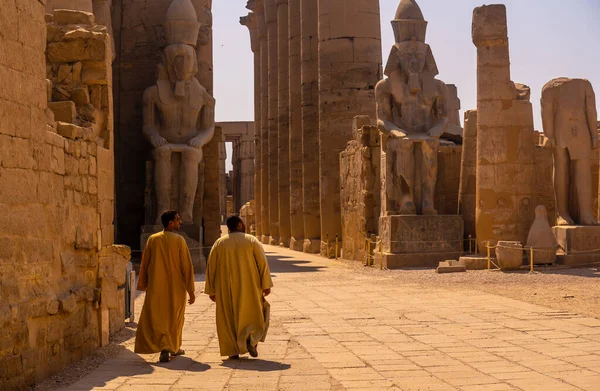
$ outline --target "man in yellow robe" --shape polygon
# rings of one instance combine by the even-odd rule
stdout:
[[[221,356],[228,356],[232,359],[239,358],[240,354],[250,353],[254,358],[258,356],[257,347],[258,341],[264,341],[267,331],[264,314],[264,296],[269,295],[273,285],[267,260],[261,244],[255,237],[245,233],[245,226],[243,220],[236,214],[227,219],[229,234],[222,237],[216,241],[211,250],[208,261],[206,277],[205,292],[216,304],[216,322]]]
[[[160,217],[165,230],[149,237],[143,253],[137,289],[146,293],[144,302],[136,333],[135,348],[135,353],[148,354],[160,352],[160,362],[169,362],[169,354],[174,356],[184,354],[181,348],[186,300],[186,291],[189,296],[189,304],[195,303],[194,274],[190,252],[184,238],[176,233],[181,225],[181,219],[177,211],[167,211]]]

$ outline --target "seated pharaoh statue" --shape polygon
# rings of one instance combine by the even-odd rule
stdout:
[[[382,215],[435,215],[434,198],[438,167],[438,150],[440,139],[446,134],[457,133],[456,125],[450,123],[447,104],[448,94],[446,84],[435,78],[438,71],[430,46],[424,42],[427,24],[420,9],[415,0],[401,0],[392,24],[396,43],[392,48],[384,73],[387,77],[378,83],[375,90],[377,105],[377,123],[382,135],[382,151],[385,155],[385,167],[381,167],[383,178]]]
[[[154,185],[156,204],[155,216],[156,224],[160,224],[160,216],[165,210],[174,209],[179,211],[184,223],[194,222],[193,213],[199,181],[200,164],[203,158],[202,147],[210,141],[214,134],[214,99],[200,83],[195,76],[198,71],[196,48],[200,26],[193,6],[190,0],[174,0],[168,9],[164,26],[167,45],[163,52],[162,63],[158,65],[158,79],[156,84],[145,90],[143,97],[144,106],[143,133],[153,147],[152,155],[154,162]],[[179,171],[172,168],[172,155],[175,153],[180,153]],[[178,188],[173,190],[173,184],[177,184]]]

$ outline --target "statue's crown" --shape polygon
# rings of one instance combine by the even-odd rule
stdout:
[[[166,39],[168,44],[184,43],[192,46],[196,46],[198,39],[200,24],[197,19],[196,12],[190,0],[173,0],[168,9],[165,20],[163,25]]]
[[[421,42],[425,42],[427,23],[424,19],[422,12],[416,1],[417,0],[401,0],[395,15],[395,20],[391,21],[394,32],[396,43],[400,43],[414,39]]]

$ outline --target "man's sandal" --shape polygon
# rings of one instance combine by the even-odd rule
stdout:
[[[171,353],[171,356],[178,356],[185,355],[185,350],[181,349],[180,349],[175,353]]]

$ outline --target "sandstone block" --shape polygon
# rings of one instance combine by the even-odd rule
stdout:
[[[436,269],[436,273],[447,273],[462,272],[466,272],[466,268],[462,263],[461,265],[458,261],[452,260],[447,261],[439,262],[439,266]]]
[[[487,269],[487,258],[480,256],[463,256],[459,258],[459,262],[464,265],[467,270],[482,270]]]
[[[70,91],[70,96],[72,101],[75,103],[76,107],[79,107],[90,103],[90,98],[89,94],[88,89],[87,87],[82,87],[80,88],[75,88]]]
[[[82,82],[87,85],[107,85],[112,78],[112,74],[110,66],[104,61],[90,61],[83,63],[82,76]],[[97,106],[95,107],[99,108],[102,106]]]
[[[503,270],[507,270],[518,269],[522,266],[523,262],[523,249],[522,244],[516,241],[498,241],[497,246],[495,250],[496,256],[498,262],[498,266]]]
[[[88,40],[76,39],[77,40],[67,41],[52,42],[47,45],[47,58],[50,63],[65,63],[81,61],[105,61],[107,52],[106,43],[103,41],[95,39]]]
[[[552,229],[560,248],[559,254],[557,257],[557,263],[573,266],[577,266],[600,263],[600,251],[598,251],[600,240],[600,226],[555,226]]]
[[[77,24],[88,25],[94,25],[94,14],[90,12],[72,10],[68,9],[54,9],[53,19],[54,23],[61,25]]]
[[[383,252],[394,253],[416,253],[439,252],[455,251],[462,252],[463,242],[463,219],[459,216],[445,216],[441,215],[435,216],[397,215],[380,217],[380,237],[382,238]]]
[[[82,128],[71,123],[69,123],[58,121],[57,124],[57,133],[66,138],[74,140],[82,137],[83,133],[83,128]]]
[[[48,108],[50,108],[54,114],[55,120],[70,124],[74,123],[77,115],[75,103],[72,101],[63,101],[61,102],[48,102]]]

